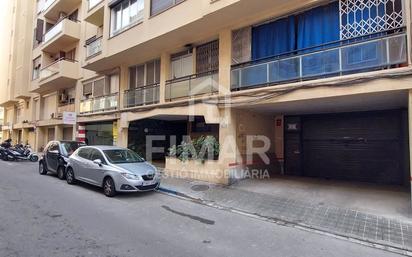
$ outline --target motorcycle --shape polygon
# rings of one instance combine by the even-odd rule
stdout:
[[[2,157],[3,160],[8,161],[15,161],[19,160],[26,161],[37,162],[39,159],[38,155],[32,151],[30,145],[28,145],[24,146],[20,144],[16,145],[13,147],[11,147],[11,141],[2,144],[2,149],[0,149],[0,153]]]

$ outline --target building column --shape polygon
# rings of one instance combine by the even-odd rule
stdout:
[[[408,105],[408,118],[409,136],[409,158],[410,166],[409,164],[410,173],[409,180],[410,178],[411,184],[411,207],[412,205],[412,90],[409,90]]]
[[[232,183],[235,178],[242,175],[238,173],[243,171],[242,158],[239,149],[237,139],[237,122],[236,111],[231,109],[232,108],[228,107],[221,110],[221,119],[219,131],[220,150],[219,161],[219,165],[221,169],[222,176],[221,183],[224,184],[228,184]]]
[[[63,126],[59,125],[56,125],[54,129],[54,140],[61,141],[59,140],[63,140]]]
[[[127,114],[123,113],[121,116],[121,117],[117,122],[117,140],[116,145],[120,147],[124,147],[127,148],[128,146],[128,136],[129,122],[127,119]]]
[[[170,69],[171,63],[170,65],[171,60],[170,58],[170,54],[166,53],[163,53],[161,56],[161,60],[160,67],[161,65],[160,72],[160,92],[159,96],[160,100],[160,103],[165,103],[166,101],[166,96],[168,95],[166,92],[166,82],[170,77]]]
[[[26,145],[27,143],[28,145],[28,130],[27,128],[23,128],[22,131],[22,139],[21,137],[22,144]]]
[[[230,93],[231,83],[231,75],[232,53],[232,31],[228,29],[219,32],[219,94],[224,95]]]
[[[44,143],[45,135],[45,128],[39,127],[38,126],[35,130],[35,144],[33,149],[35,149],[35,151],[40,151],[42,150],[40,149],[45,147]]]
[[[123,109],[125,105],[125,96],[124,92],[129,89],[129,85],[128,84],[129,80],[128,75],[129,77],[129,68],[127,65],[123,65],[120,67],[119,80],[119,98],[118,107],[119,109]]]

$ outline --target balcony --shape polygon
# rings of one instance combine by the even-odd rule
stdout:
[[[79,62],[62,58],[44,67],[40,72],[40,77],[35,88],[31,91],[34,93],[46,93],[75,86],[77,81],[79,77]]]
[[[86,59],[88,59],[98,55],[101,54],[102,50],[102,37],[98,37],[87,41],[85,46],[86,48]]]
[[[64,13],[68,14],[71,12],[79,6],[81,2],[81,0],[46,0],[44,3],[43,7],[43,11],[44,17],[45,17],[52,20],[56,20],[60,17],[60,13]]]
[[[153,84],[155,85],[150,85],[139,88],[129,90],[125,91],[124,95],[124,99],[125,103],[124,104],[125,108],[148,105],[159,103],[160,89],[160,85],[158,84]]]
[[[67,105],[62,105],[57,108],[57,116],[59,117],[63,117],[63,113],[66,112],[75,112],[75,104],[65,104]]]
[[[231,81],[231,90],[239,90],[277,84],[299,81],[317,79],[327,77],[339,76],[361,72],[392,68],[407,63],[407,41],[405,33],[398,33],[385,36],[376,35],[368,38],[360,38],[337,42],[331,44],[274,57],[267,59],[236,65],[232,67]]]
[[[52,27],[49,31],[44,34],[43,40],[42,51],[50,53],[56,53],[65,48],[68,47],[76,42],[80,40],[80,22],[71,20],[67,18],[60,21]]]
[[[85,20],[87,22],[97,26],[97,27],[101,27],[103,25],[104,21],[104,0],[88,0],[88,11],[86,15]]]
[[[99,97],[94,98],[81,101],[80,106],[80,114],[89,114],[103,112],[112,111],[117,109],[118,107],[118,94],[117,93],[111,95]]]
[[[182,98],[192,97],[205,94],[212,94],[218,92],[218,71],[209,71],[211,72],[202,73],[166,81],[166,100],[171,101]]]

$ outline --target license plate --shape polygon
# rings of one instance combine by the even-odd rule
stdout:
[[[154,184],[154,182],[152,181],[144,181],[143,184],[143,186],[146,186]]]

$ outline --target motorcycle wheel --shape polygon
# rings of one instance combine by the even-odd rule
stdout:
[[[30,161],[33,162],[37,162],[39,159],[39,157],[34,155],[30,157]]]

